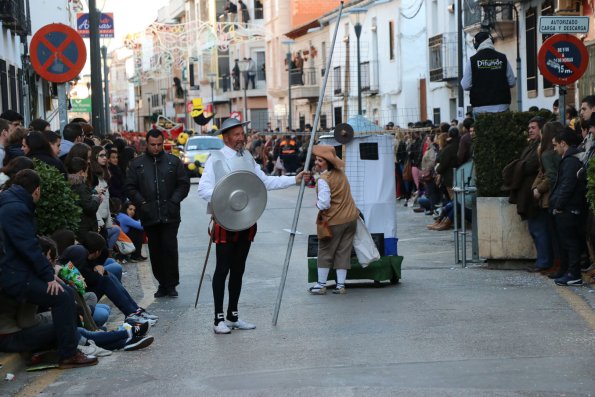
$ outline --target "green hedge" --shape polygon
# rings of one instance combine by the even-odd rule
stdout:
[[[552,113],[546,110],[542,110],[538,112],[521,112],[483,113],[479,114],[475,123],[475,138],[473,148],[473,156],[475,165],[476,181],[479,197],[507,197],[508,193],[500,189],[502,185],[502,169],[513,160],[518,158],[520,154],[527,144],[527,128],[530,119],[538,114],[548,120],[553,120]]]
[[[41,235],[50,235],[55,231],[61,229],[77,230],[81,219],[82,209],[77,205],[78,199],[77,195],[71,190],[70,186],[58,169],[43,162],[37,159],[33,159],[35,166],[35,171],[40,175],[41,181],[41,197],[36,206],[37,233]]]

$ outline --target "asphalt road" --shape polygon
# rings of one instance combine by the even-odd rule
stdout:
[[[206,205],[198,198],[194,184],[190,195],[183,203],[183,220],[179,237],[182,279],[179,298],[152,299],[155,288],[148,263],[127,265],[124,281],[136,299],[161,318],[151,332],[157,341],[144,351],[117,352],[100,360],[99,366],[63,371],[57,370],[35,373],[18,372],[16,381],[0,383],[0,395],[83,396],[314,396],[590,396],[595,394],[595,294],[586,286],[570,290],[555,286],[548,278],[518,270],[493,270],[483,264],[463,268],[453,265],[452,232],[428,232],[424,226],[432,220],[398,204],[398,251],[404,258],[401,283],[376,288],[370,283],[348,283],[347,295],[310,296],[307,292],[306,237],[314,232],[314,191],[306,190],[296,238],[278,324],[275,328],[271,321],[288,240],[286,229],[291,227],[298,187],[269,193],[268,207],[258,224],[258,235],[249,255],[239,307],[241,317],[258,325],[253,331],[235,331],[230,335],[214,335],[212,329],[213,310],[210,278],[214,269],[214,256],[209,263],[197,310],[193,308],[196,289],[208,243]]]

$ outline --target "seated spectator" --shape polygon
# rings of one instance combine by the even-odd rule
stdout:
[[[62,368],[69,368],[79,366],[94,365],[98,362],[96,357],[89,357],[77,350],[77,341],[75,319],[75,308],[73,292],[58,279],[51,264],[42,252],[36,237],[34,212],[35,204],[41,196],[40,177],[35,171],[26,169],[18,172],[15,176],[11,187],[0,194],[0,229],[5,253],[0,265],[0,287],[5,295],[18,302],[24,302],[35,305],[47,305],[51,306],[52,330],[58,347],[59,363]],[[48,342],[38,337],[36,332],[18,333],[25,328],[13,326],[13,331],[7,342],[4,335],[2,342],[11,344],[12,348],[21,350],[24,345]],[[18,311],[18,306],[12,312]]]
[[[88,290],[95,293],[100,300],[104,294],[108,297],[120,311],[124,314],[126,322],[135,323],[143,323],[148,322],[153,326],[156,322],[158,317],[147,312],[137,304],[114,275],[106,271],[102,265],[96,264],[92,262],[99,257],[105,245],[105,241],[102,236],[94,232],[88,232],[84,240],[83,245],[73,245],[65,249],[58,262],[63,263],[72,262],[79,270],[85,279]]]
[[[131,240],[135,246],[135,251],[131,256],[131,261],[143,261],[148,258],[142,256],[142,245],[143,247],[145,233],[140,221],[135,219],[136,213],[136,207],[132,202],[128,201],[122,205],[122,211],[115,217],[122,230]]]

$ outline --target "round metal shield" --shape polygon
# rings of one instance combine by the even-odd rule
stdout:
[[[334,133],[334,137],[336,141],[342,144],[349,143],[353,139],[354,135],[354,131],[351,125],[346,123],[342,123],[335,126]]]
[[[252,172],[248,171],[235,171],[227,175],[217,182],[211,198],[211,204],[214,220],[225,229],[231,231],[238,231],[247,229],[256,223],[266,207],[267,197],[267,191],[265,186],[258,176]]]

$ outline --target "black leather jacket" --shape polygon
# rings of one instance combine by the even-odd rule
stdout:
[[[137,207],[137,213],[143,225],[148,226],[163,223],[171,223],[180,222],[180,203],[189,194],[190,182],[184,170],[183,164],[179,158],[161,151],[156,157],[146,153],[132,160],[129,164],[125,187],[128,196]]]
[[[578,177],[579,171],[581,170],[582,164],[577,155],[580,152],[574,147],[570,147],[566,152],[559,165],[557,178],[549,199],[549,208],[553,210],[574,212],[579,213],[583,212],[586,208],[585,194],[586,190],[586,182],[584,177]]]

